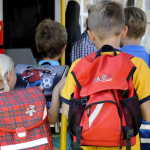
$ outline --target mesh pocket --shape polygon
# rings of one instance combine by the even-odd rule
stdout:
[[[125,120],[128,127],[129,125],[130,129],[133,129],[133,133],[135,137],[139,131],[140,125],[141,127],[142,117],[140,107],[139,102],[137,94],[136,96],[122,100],[121,102],[120,100],[122,107],[125,118]]]
[[[69,116],[69,127],[71,134],[75,135],[76,137],[76,127],[79,126],[81,119],[85,108],[85,104],[84,106],[80,104],[82,103],[81,102],[77,102],[77,101],[72,100],[70,101]]]

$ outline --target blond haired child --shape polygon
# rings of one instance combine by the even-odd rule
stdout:
[[[16,82],[17,79],[15,71],[14,64],[13,60],[11,58],[4,54],[0,54],[0,92],[8,92],[12,90],[14,90],[14,89]],[[51,106],[48,111],[48,118],[50,123],[56,123],[58,117],[59,109],[59,100],[60,102],[59,97],[60,91],[64,84],[66,79],[65,78],[61,80],[60,80],[56,86],[55,87],[53,91],[52,101]]]
[[[0,91],[3,92],[7,92],[13,90],[14,90],[14,89],[16,82],[16,78],[17,80],[14,66],[14,63],[12,59],[6,55],[4,54],[0,54]]]

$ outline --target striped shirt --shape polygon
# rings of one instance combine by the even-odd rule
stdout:
[[[77,41],[73,43],[72,49],[70,55],[71,62],[73,62],[78,59],[81,58],[82,58],[90,54],[95,51],[97,51],[97,50],[93,41],[91,41],[91,40],[87,32],[88,31],[84,31],[80,36],[78,40]]]

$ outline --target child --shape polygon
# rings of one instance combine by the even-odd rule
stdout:
[[[125,16],[125,23],[128,28],[128,30],[126,36],[123,38],[122,38],[120,43],[121,51],[128,53],[137,57],[139,57],[143,59],[147,64],[148,66],[149,64],[149,55],[146,50],[145,47],[140,45],[141,44],[141,40],[145,33],[147,24],[147,18],[145,12],[139,8],[135,7],[126,7],[128,8],[124,8]],[[150,130],[147,129],[147,130],[142,126],[145,124],[150,124],[150,122],[146,122],[143,118],[142,123],[143,125],[141,126],[140,135],[142,139],[141,140],[141,144],[142,150],[150,149],[150,142],[146,141],[146,142],[144,141],[148,138],[150,138]]]
[[[109,45],[113,46],[118,52],[121,37],[122,38],[125,37],[127,31],[127,27],[125,25],[125,20],[123,8],[119,3],[112,1],[102,1],[98,3],[100,4],[94,4],[97,8],[90,13],[88,19],[88,26],[89,28],[88,33],[90,37],[91,40],[94,41],[95,45],[98,50],[104,45]],[[148,67],[144,61],[140,58],[134,56],[131,60],[136,67],[136,71],[134,72],[133,79],[133,84],[136,91],[138,95],[138,97],[140,101],[140,106],[143,118],[148,121],[150,121],[149,111],[150,103],[150,77],[150,71]],[[70,98],[74,91],[76,84],[75,80],[71,73],[71,72],[78,62],[83,59],[77,59],[72,65],[68,74],[65,86],[62,91],[62,96],[61,100],[63,101],[62,107],[62,111],[65,117],[68,118],[69,104],[69,102]],[[108,150],[106,149],[113,150],[117,150],[120,148],[118,147],[102,147],[86,146],[82,146],[83,149],[87,150],[101,150],[99,149]],[[140,148],[139,133],[136,137],[136,143],[134,146],[130,146],[132,150],[140,150]],[[109,54],[113,55],[115,53],[113,52],[109,52],[106,48],[106,52],[101,53],[101,55]],[[122,149],[125,150],[127,146],[123,146]],[[92,72],[93,76],[95,74],[93,68]],[[88,79],[91,77],[87,77]],[[119,52],[116,53],[119,54]]]
[[[54,21],[50,19],[45,19],[37,26],[36,33],[36,37],[35,37],[37,49],[40,52],[43,59],[43,60],[39,62],[39,65],[53,65],[57,66],[60,65],[58,61],[62,56],[65,50],[67,43],[67,33],[66,29],[63,25],[56,21]],[[58,137],[57,141],[56,138],[53,138],[54,146],[56,145],[57,146],[58,149],[59,147],[60,140]],[[51,95],[59,98],[59,93],[57,94],[53,94]],[[68,139],[67,142],[69,143],[70,139]],[[67,146],[67,150],[69,147],[70,146]],[[55,140],[56,142],[56,144],[55,145]],[[71,145],[70,144],[66,144],[69,145]]]
[[[16,75],[15,71],[14,64],[13,60],[11,58],[4,54],[0,54],[0,92],[7,92],[13,90],[14,90],[14,89],[16,82]],[[63,86],[65,82],[65,77],[63,80],[59,81],[57,85],[55,87],[53,91],[53,95],[55,95],[56,96],[52,96],[52,99],[51,106],[48,111],[48,118],[50,123],[56,123],[58,117],[59,109],[59,94],[60,90]]]
[[[145,12],[139,8],[131,6],[131,7],[124,8],[125,18],[125,23],[128,28],[128,30],[126,36],[123,38],[122,38],[120,43],[121,51],[128,53],[137,57],[139,57],[143,59],[147,64],[148,66],[149,64],[149,56],[145,48],[146,47],[139,45],[141,44],[141,40],[144,35],[146,31],[147,22],[147,18]]]
[[[16,82],[16,78],[17,80],[14,66],[14,63],[12,59],[6,55],[2,54],[0,54],[0,92],[7,92],[13,90],[14,90],[14,89]]]
[[[37,26],[36,33],[36,39],[35,37],[37,49],[40,53],[43,59],[43,60],[39,62],[39,65],[45,64],[56,65],[60,65],[58,61],[62,56],[65,50],[67,42],[67,33],[65,27],[56,21],[51,20],[49,19],[45,19]]]

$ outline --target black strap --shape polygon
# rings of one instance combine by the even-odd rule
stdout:
[[[128,90],[123,90],[122,94],[122,98],[128,98]]]
[[[40,65],[51,65],[49,62],[45,62]]]
[[[133,130],[132,128],[131,130],[129,126],[125,126],[123,127],[124,129],[124,136],[126,137],[124,137],[126,140],[126,150],[131,150],[131,139],[133,136]]]
[[[74,142],[74,145],[75,149],[79,150],[83,150],[80,146],[81,137],[81,133],[82,127],[81,126],[77,126],[76,129],[76,140],[78,141]]]
[[[72,70],[71,73],[72,74],[74,78],[76,83],[81,91],[82,87],[78,81],[76,77],[76,76]]]
[[[135,65],[131,70],[126,80],[127,80],[128,83],[130,78],[132,76],[133,78],[133,73],[134,73],[136,69]]]
[[[71,73],[72,74],[74,78],[76,83],[81,91],[82,87],[78,81],[74,72],[72,70]],[[82,105],[86,105],[88,100],[88,97],[84,96],[86,97],[81,97],[81,103]]]
[[[71,100],[77,102],[81,103],[81,100],[79,100],[75,98],[71,97]]]
[[[101,52],[104,50],[109,50],[114,52],[114,56],[118,55],[117,54],[116,51],[112,46],[108,45],[106,45],[102,46],[102,47],[99,51],[98,49],[95,59],[100,56],[101,56]]]

